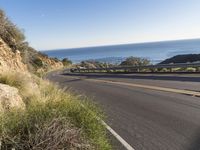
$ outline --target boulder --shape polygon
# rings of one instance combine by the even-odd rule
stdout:
[[[20,51],[16,50],[15,52],[13,51],[12,50],[0,37],[0,71],[7,71],[12,70],[22,72],[27,72],[28,70],[27,71],[27,66],[22,62],[22,58],[20,54]]]
[[[0,112],[1,112],[15,108],[18,109],[24,109],[25,107],[25,105],[20,95],[19,96],[19,92],[17,88],[12,87],[8,85],[2,84],[0,82]]]

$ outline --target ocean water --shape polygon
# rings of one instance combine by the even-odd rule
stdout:
[[[60,59],[67,58],[71,60],[75,63],[85,60],[98,60],[104,62],[118,63],[126,58],[130,56],[147,58],[151,60],[151,62],[155,64],[161,62],[161,61],[176,55],[183,54],[200,54],[200,39],[195,39],[191,40],[179,40],[175,41],[153,42],[145,43],[131,44],[117,45],[109,46],[89,47],[81,48],[65,49],[49,50],[41,51],[52,57],[56,57]]]

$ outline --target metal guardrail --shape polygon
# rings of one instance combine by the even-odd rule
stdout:
[[[110,72],[114,71],[112,72],[120,71],[135,72],[139,72],[144,69],[148,69],[152,71],[153,73],[156,69],[160,69],[167,68],[165,69],[182,68],[190,68],[188,67],[196,68],[196,71],[200,72],[200,63],[178,63],[176,64],[163,64],[155,65],[139,66],[123,66],[117,67],[101,68],[73,68],[72,67],[71,72],[97,72],[97,71],[101,72],[102,71],[107,72],[111,71]]]

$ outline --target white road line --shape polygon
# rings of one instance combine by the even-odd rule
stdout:
[[[136,150],[129,144],[116,132],[107,124],[101,119],[99,117],[95,116],[95,118],[99,121],[100,121],[101,124],[106,127],[106,128],[119,142],[128,150]],[[81,105],[82,107],[88,111],[88,112],[93,114],[94,113],[90,110],[86,109],[86,108],[82,103]]]
[[[128,150],[136,150],[130,145],[118,134],[108,125],[102,120],[101,121],[101,122],[107,129],[120,143]]]
[[[98,121],[99,120],[100,121],[102,125],[104,125],[109,132],[124,146],[127,150],[136,150],[129,144],[116,132],[106,123],[102,120],[100,118],[96,117]],[[82,104],[80,105],[84,108],[86,107]],[[90,110],[86,110],[89,111],[92,113]],[[76,78],[79,79],[81,78]],[[72,78],[74,78],[73,76]]]
[[[142,88],[145,88],[154,90],[170,92],[184,94],[186,94],[194,96],[200,96],[200,92],[199,92],[184,90],[169,88],[160,87],[147,85],[136,84],[130,83],[126,83],[114,81],[103,80],[91,79],[83,79],[86,80],[96,82],[101,82],[114,84],[130,86]],[[116,132],[107,124],[104,121],[99,118],[97,118],[106,128],[124,147],[128,150],[136,150],[129,144]],[[71,77],[71,78],[82,79],[84,78]],[[85,108],[83,105],[82,106]]]

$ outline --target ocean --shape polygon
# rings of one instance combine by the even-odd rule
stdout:
[[[129,44],[118,45],[106,46],[93,47],[77,48],[66,49],[46,50],[41,52],[43,52],[51,57],[56,57],[60,59],[67,58],[69,58],[73,63],[77,63],[82,61],[85,60],[97,60],[102,62],[115,63],[119,63],[126,58],[131,56],[138,57],[146,58],[150,60],[154,64],[158,63],[166,59],[176,55],[183,54],[200,54],[200,39],[193,39],[191,40],[181,40],[173,41],[151,42],[147,43]]]

